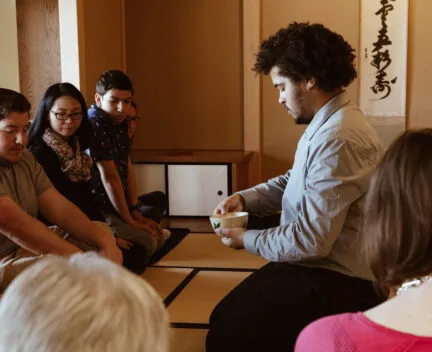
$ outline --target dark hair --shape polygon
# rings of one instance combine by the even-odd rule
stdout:
[[[338,34],[329,30],[321,24],[298,23],[294,22],[286,28],[279,30],[276,34],[271,36],[261,44],[253,70],[258,73],[268,74],[274,66],[278,66],[281,75],[296,81],[306,80],[315,77],[318,88],[326,92],[332,92],[348,85],[357,76],[354,64],[354,49]]]
[[[401,285],[405,280],[430,274],[432,270],[432,135],[432,128],[413,131],[407,131],[392,143],[379,164],[372,178],[372,183],[366,200],[365,232],[363,247],[365,258],[380,286],[387,290],[396,285]]]
[[[131,81],[126,74],[119,70],[110,70],[104,72],[99,78],[97,82],[96,89],[97,93],[102,96],[106,94],[109,90],[113,89],[129,91],[133,94],[133,86]]]
[[[31,108],[30,104],[26,97],[20,93],[9,89],[4,88],[0,88],[0,119],[7,117],[11,113],[15,112],[22,113],[29,112]]]
[[[58,83],[49,87],[45,92],[40,103],[35,117],[29,129],[28,147],[42,143],[42,136],[45,132],[46,128],[50,126],[49,121],[49,113],[57,99],[63,96],[69,96],[80,102],[82,113],[82,118],[80,126],[75,133],[79,140],[81,149],[86,149],[90,146],[91,128],[88,118],[87,111],[87,106],[84,98],[80,91],[71,83]]]

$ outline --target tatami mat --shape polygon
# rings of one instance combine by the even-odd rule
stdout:
[[[164,227],[179,228],[188,228],[191,232],[198,233],[213,233],[213,229],[211,225],[208,217],[202,218],[192,218],[170,217],[166,217],[162,220],[162,224]]]
[[[185,329],[173,328],[171,332],[170,352],[205,352],[205,341],[208,330],[189,329]]]
[[[156,268],[150,267],[141,275],[149,284],[153,286],[160,295],[163,300],[168,297],[169,294],[191,273],[193,269],[173,268]]]
[[[243,250],[237,251],[227,247],[221,243],[221,239],[216,234],[202,233],[190,233],[176,247],[163,258],[154,265],[159,266],[174,266],[200,268],[233,268],[256,269],[260,268],[268,262],[264,258],[250,254]]]
[[[200,271],[168,307],[171,322],[184,323],[196,323],[207,324],[209,319],[210,314],[218,302],[235,287],[252,273],[248,272],[211,271]]]

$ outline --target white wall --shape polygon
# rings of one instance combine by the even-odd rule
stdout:
[[[79,5],[77,0],[59,0],[59,20],[60,42],[61,66],[61,78],[62,82],[69,82],[75,85],[79,89],[81,89],[80,68],[79,41],[78,40],[79,33],[78,32],[78,7]]]
[[[16,9],[16,0],[0,0],[0,46],[1,50],[0,57],[0,87],[7,88],[19,91],[19,72],[18,49],[17,24]]]

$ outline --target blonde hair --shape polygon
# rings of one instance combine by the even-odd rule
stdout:
[[[75,254],[69,259],[52,256],[48,256],[19,275],[8,288],[0,301],[0,352],[32,352],[36,351],[53,352],[139,352],[168,352],[169,326],[168,316],[160,297],[151,286],[142,279],[119,266],[93,253]]]

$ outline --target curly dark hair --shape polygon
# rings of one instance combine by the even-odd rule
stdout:
[[[354,65],[355,54],[353,48],[338,34],[329,30],[321,24],[299,23],[295,22],[280,30],[275,34],[271,36],[261,44],[253,70],[260,74],[268,74],[275,65],[280,69],[280,74],[295,81],[306,80],[314,77],[320,89],[327,92],[332,92],[351,83],[357,75]]]

